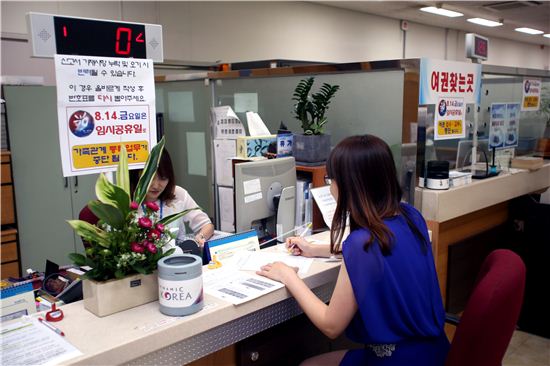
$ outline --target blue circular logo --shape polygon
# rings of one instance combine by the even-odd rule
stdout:
[[[69,121],[69,127],[71,131],[75,136],[80,137],[84,137],[88,136],[93,132],[94,128],[94,121],[92,115],[88,112],[79,110],[75,112],[70,116]]]
[[[444,116],[446,113],[446,104],[445,100],[441,100],[438,106],[438,112],[440,116]]]

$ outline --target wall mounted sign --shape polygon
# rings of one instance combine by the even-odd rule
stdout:
[[[152,60],[82,56],[55,55],[55,64],[57,87],[58,125],[63,172],[64,176],[82,175],[115,170],[120,157],[121,144],[125,145],[128,155],[128,163],[131,168],[139,168],[143,166],[152,147],[157,142],[156,129],[155,96],[153,66]]]

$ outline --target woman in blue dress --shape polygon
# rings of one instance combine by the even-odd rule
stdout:
[[[337,202],[331,230],[331,244],[325,247],[308,243],[305,239],[295,237],[287,239],[287,246],[294,248],[294,254],[313,256],[324,253],[343,254],[343,262],[329,306],[318,299],[299,277],[294,269],[280,262],[265,265],[258,273],[283,283],[296,299],[310,320],[328,337],[335,338],[345,330],[348,337],[354,341],[365,345],[363,349],[326,353],[306,360],[302,365],[398,365],[443,366],[449,346],[444,330],[444,311],[425,221],[415,208],[401,201],[402,196],[391,151],[385,142],[372,135],[347,137],[333,149],[327,162],[327,173],[331,180],[330,190]],[[350,234],[342,243],[348,217]]]

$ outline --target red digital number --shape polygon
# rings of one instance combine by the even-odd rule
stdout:
[[[129,55],[131,50],[132,32],[131,28],[120,27],[118,29],[117,27],[115,50],[116,54],[123,55]],[[127,35],[126,42],[126,48],[124,49],[121,48],[121,35],[124,33],[128,34]]]

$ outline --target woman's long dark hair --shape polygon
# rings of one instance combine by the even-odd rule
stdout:
[[[332,151],[326,164],[328,176],[336,183],[338,190],[337,205],[332,223],[331,236],[331,253],[337,253],[341,252],[340,244],[343,237],[347,219],[349,214],[350,232],[359,228],[367,228],[371,234],[369,239],[364,246],[367,251],[375,239],[379,244],[384,255],[390,254],[394,237],[382,220],[397,215],[402,215],[413,232],[425,246],[429,245],[419,229],[415,226],[407,213],[400,204],[402,192],[398,182],[393,156],[389,147],[384,141],[374,135],[350,136],[340,142]]]
[[[156,173],[160,178],[164,179],[168,179],[168,183],[164,190],[159,196],[159,200],[164,202],[171,200],[175,198],[175,176],[171,159],[169,154],[167,150],[163,149],[159,162],[159,165],[157,169]],[[142,170],[131,170],[130,173],[130,186],[132,197],[142,172]]]

